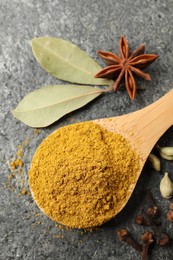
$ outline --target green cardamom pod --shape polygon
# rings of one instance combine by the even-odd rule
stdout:
[[[160,183],[160,190],[162,197],[167,198],[165,199],[170,199],[172,197],[173,193],[173,184],[170,179],[167,172],[166,172]]]
[[[161,157],[167,160],[173,160],[173,147],[161,147],[158,145],[156,145],[156,149],[158,150]]]
[[[147,162],[152,168],[159,172],[161,167],[161,165],[160,161],[158,157],[151,153],[150,153],[148,157]]]

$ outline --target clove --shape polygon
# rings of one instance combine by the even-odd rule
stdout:
[[[150,190],[147,190],[147,199],[150,206],[148,207],[147,212],[148,215],[150,219],[151,219],[154,224],[154,225],[159,226],[161,225],[161,220],[158,218],[160,214],[158,206],[156,204],[152,194]]]
[[[150,189],[147,189],[147,193],[146,198],[148,202],[149,206],[152,206],[150,207],[154,208],[158,210],[158,208],[153,197],[152,193]]]
[[[169,208],[169,210],[166,215],[167,220],[173,223],[173,203],[170,203]]]
[[[156,244],[159,244],[159,242],[161,235],[161,230],[159,226],[157,226],[150,216],[149,216],[145,210],[143,208],[142,213],[144,216],[148,224],[152,230],[154,234],[156,240]]]
[[[162,232],[161,237],[158,244],[160,246],[165,246],[169,244],[170,242],[170,238],[168,234],[163,233]]]
[[[150,206],[146,211],[143,209],[142,208],[141,214],[143,218],[143,223],[147,223],[147,226],[149,226],[153,232],[156,242],[157,245],[164,246],[164,244],[168,243],[170,239],[168,239],[167,238],[168,242],[165,243],[166,239],[166,238],[168,235],[165,235],[162,231],[160,225],[161,227],[161,221],[162,220],[158,219],[159,215],[159,210],[155,202],[152,194],[150,190],[147,190],[147,199]],[[165,238],[165,241],[163,241],[163,238]],[[173,213],[172,216],[173,218]],[[168,216],[167,217],[168,219]]]
[[[127,229],[122,228],[118,230],[117,233],[118,236],[120,240],[125,242],[129,245],[136,250],[140,252],[142,251],[142,245],[135,240],[132,236],[131,233],[126,230]]]
[[[141,237],[142,242],[143,240],[143,246],[141,255],[142,259],[141,257],[142,260],[147,260],[149,252],[150,245],[154,242],[153,233],[149,231],[145,232]]]
[[[171,211],[172,209],[173,211],[173,203],[170,203],[169,207]]]
[[[155,242],[155,244],[161,247],[167,246],[170,242],[171,240],[168,234],[162,232],[161,225],[160,214],[159,209],[155,202],[152,194],[150,190],[148,190],[147,193],[147,198],[149,206],[146,210],[142,207],[141,213],[136,216],[135,219],[135,224],[142,225],[149,227],[150,227],[151,231],[146,232],[141,236],[142,244],[135,240],[132,236],[130,232],[123,228],[118,230],[117,233],[119,237],[120,240],[125,242],[133,248],[140,252],[141,252],[141,259],[143,260],[147,260],[151,246],[149,246]],[[173,222],[173,203],[171,203],[169,207],[170,209],[167,215],[167,219],[172,222]]]
[[[173,210],[169,210],[166,215],[168,221],[173,222]]]
[[[141,225],[148,226],[148,224],[146,220],[143,215],[140,215],[140,214],[136,216],[135,219],[135,224]]]

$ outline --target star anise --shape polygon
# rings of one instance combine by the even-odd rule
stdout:
[[[148,66],[153,62],[159,57],[159,55],[151,54],[144,54],[145,48],[143,44],[139,46],[136,50],[131,53],[129,51],[129,46],[127,41],[125,37],[123,36],[122,36],[119,43],[119,56],[111,52],[97,51],[98,55],[105,61],[108,66],[103,69],[96,74],[95,77],[98,78],[108,78],[116,80],[113,86],[113,90],[116,91],[123,78],[125,78],[125,85],[128,93],[132,101],[135,97],[137,87],[136,86],[136,82],[134,78],[134,74],[143,78],[147,80],[151,80],[150,74],[142,72],[142,69],[146,68]]]

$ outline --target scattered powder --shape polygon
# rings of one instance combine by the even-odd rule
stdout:
[[[22,167],[23,165],[23,161],[21,159],[17,159],[15,160],[11,162],[10,161],[10,166],[12,170],[16,170],[18,167]]]
[[[9,162],[10,170],[11,172],[8,174],[7,179],[8,179],[4,186],[4,188],[8,188],[9,189],[13,192],[17,190],[17,192],[19,192],[17,196],[19,197],[22,195],[26,195],[31,196],[31,192],[26,190],[28,189],[24,186],[27,185],[27,184],[24,178],[24,158],[24,154],[31,139],[33,137],[40,132],[39,131],[38,129],[35,129],[32,134],[31,137],[26,137],[26,139],[21,143],[23,144],[18,145],[17,150],[15,155],[15,159]]]
[[[23,195],[27,194],[27,190],[26,189],[22,189],[21,192],[22,196]]]

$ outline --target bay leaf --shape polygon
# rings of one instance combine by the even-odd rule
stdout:
[[[80,108],[94,99],[100,95],[104,91],[101,89],[85,85],[79,86],[81,85],[52,85],[45,87],[43,87],[28,94],[24,97],[15,109],[11,111],[14,117],[15,117],[29,126],[34,127],[45,127],[53,123],[66,114],[79,108]]]
[[[60,38],[48,37],[40,37],[32,39],[32,49],[33,53],[37,60],[44,69],[49,73],[55,77],[64,81],[75,83],[83,84],[100,85],[110,85],[112,82],[112,80],[97,78],[93,77],[97,73],[102,69],[100,65],[96,62],[85,52],[75,45],[68,41],[66,41]]]

